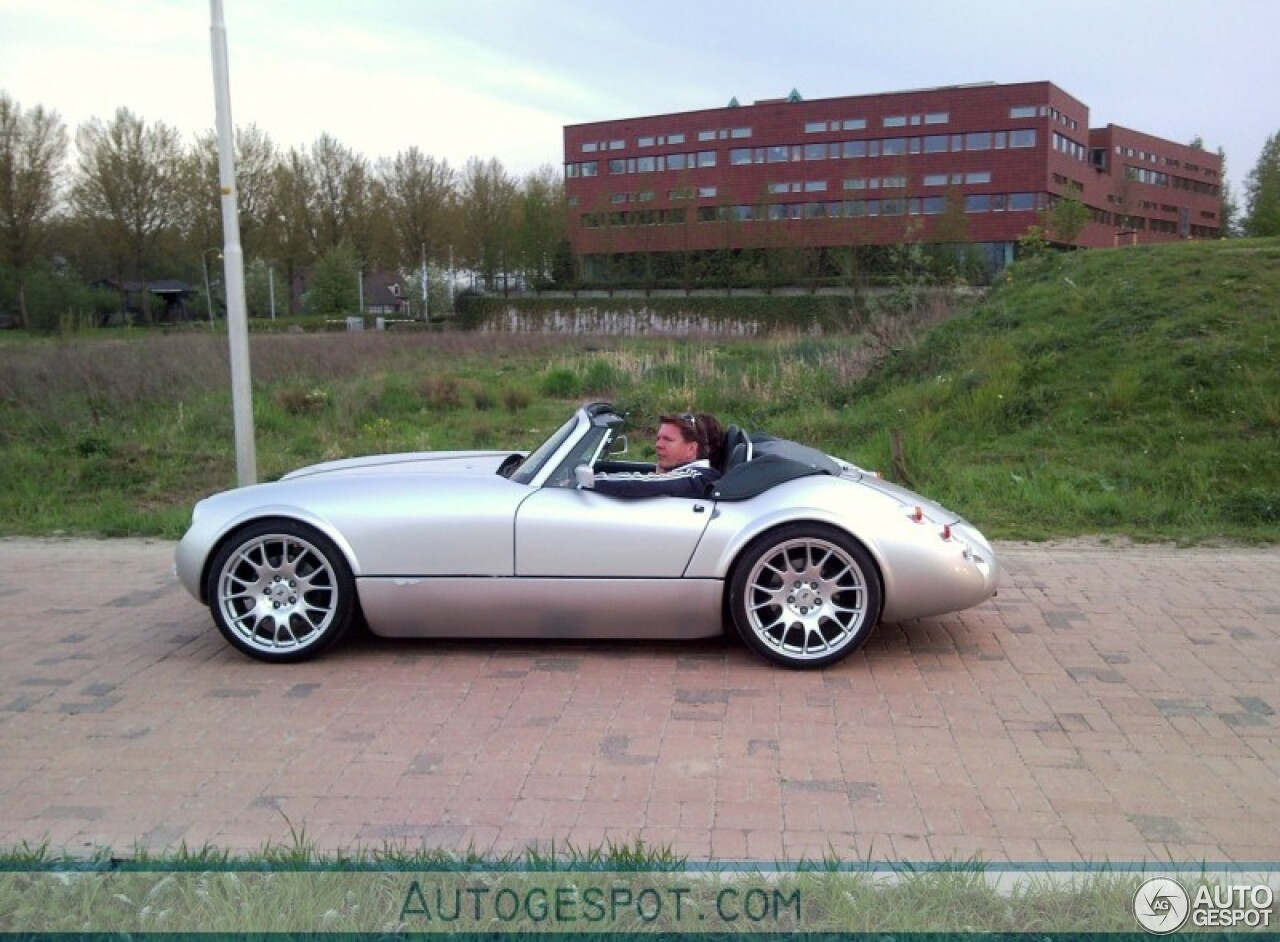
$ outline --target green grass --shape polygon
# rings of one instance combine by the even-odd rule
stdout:
[[[983,301],[956,312],[929,306],[849,320],[844,333],[779,333],[759,338],[637,338],[475,334],[466,332],[254,335],[252,355],[259,477],[267,481],[305,463],[380,451],[532,447],[583,398],[609,398],[634,415],[633,453],[644,456],[655,416],[671,409],[698,408],[747,427],[796,438],[900,479],[968,516],[992,537],[1042,539],[1101,534],[1186,543],[1216,540],[1274,541],[1280,516],[1280,241],[1254,240],[1054,255],[1013,266]],[[0,351],[0,534],[179,535],[195,499],[235,483],[226,337],[126,331],[43,340],[7,335]],[[897,431],[904,457],[895,467],[889,442]]]
[[[238,858],[208,846],[156,855],[143,851],[118,856],[105,849],[90,859],[57,857],[44,846],[22,848],[0,855],[0,932],[82,933],[129,932],[375,932],[392,935],[428,931],[571,931],[665,933],[693,932],[1020,933],[1137,932],[1132,900],[1145,875],[1104,864],[1075,873],[1042,874],[990,867],[978,858],[931,865],[844,863],[832,857],[777,866],[691,864],[668,848],[635,841],[588,848],[563,845],[500,856],[393,846],[327,855],[318,852],[303,833],[295,833],[293,843]],[[1184,887],[1227,885],[1231,874],[1215,874],[1193,864],[1166,868],[1182,872]],[[503,914],[499,898],[532,900],[535,905]],[[464,902],[462,909],[439,904],[457,893]],[[537,904],[554,899],[567,904],[560,912]],[[592,919],[591,893],[606,902]],[[441,913],[453,908],[454,919],[441,920]]]

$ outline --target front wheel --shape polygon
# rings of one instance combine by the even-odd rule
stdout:
[[[748,646],[772,662],[794,668],[817,668],[837,662],[853,652],[868,636],[879,617],[882,591],[878,572],[867,551],[843,532],[825,525],[798,523],[772,530],[753,541],[741,555],[730,582],[730,607],[736,628]]]
[[[219,630],[232,645],[252,657],[271,662],[293,662],[310,658],[335,643],[349,629],[355,608],[355,584],[345,558],[332,542],[309,527],[285,520],[254,523],[237,532],[220,548],[210,567],[206,592],[210,609]]]

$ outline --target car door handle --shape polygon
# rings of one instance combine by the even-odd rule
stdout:
[[[704,513],[705,509],[704,505],[698,504],[693,505],[693,513]]]

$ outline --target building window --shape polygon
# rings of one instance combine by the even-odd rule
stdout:
[[[803,185],[804,192],[825,192],[827,189],[827,181],[806,181]]]
[[[1014,193],[1008,195],[1008,209],[1011,211],[1029,211],[1035,209],[1035,194],[1031,193]]]
[[[891,188],[905,188],[907,184],[907,178],[904,176],[887,176],[881,179],[881,186],[886,189]]]
[[[609,150],[620,150],[625,149],[626,144],[625,140],[613,140],[608,143]]]
[[[967,134],[965,140],[965,150],[972,151],[987,150],[991,148],[991,132],[976,132]]]
[[[647,136],[645,137],[641,137],[637,139],[637,146],[642,148],[654,146],[655,142],[655,137],[651,136]]]
[[[1009,131],[1009,148],[1019,148],[1034,147],[1036,143],[1036,133],[1034,129],[1024,129]]]
[[[841,124],[841,130],[862,130],[866,128],[866,119],[846,119]]]
[[[597,142],[586,142],[581,145],[581,153],[593,153],[598,151],[599,146]]]
[[[587,161],[580,164],[581,170],[582,177],[594,177],[598,175],[598,161]]]
[[[669,145],[682,144],[685,142],[685,135],[682,133],[675,133],[667,136],[665,143]]]
[[[924,197],[921,201],[922,213],[926,215],[936,215],[945,213],[946,209],[947,200],[945,196],[933,196],[929,197]]]
[[[945,186],[948,184],[949,176],[945,174],[928,174],[923,177],[923,185],[928,186]]]
[[[924,124],[931,125],[947,123],[949,120],[949,113],[944,112],[938,113],[929,113],[924,116]]]
[[[841,144],[842,154],[843,158],[861,158],[867,155],[867,141],[846,141]]]
[[[766,149],[766,159],[768,163],[787,162],[790,158],[790,146],[780,145],[771,146]]]
[[[923,153],[938,153],[948,151],[948,135],[931,135],[923,138]]]
[[[680,154],[668,154],[666,160],[668,170],[684,170],[688,165],[687,154]]]
[[[970,184],[990,184],[992,176],[990,171],[980,171],[978,172],[970,172],[965,174],[965,183]]]
[[[846,179],[843,183],[843,189],[848,190],[864,190],[867,186],[867,182],[865,178],[855,178],[853,179]]]
[[[907,123],[907,119],[906,116],[888,116],[883,118],[883,126],[887,128],[892,127],[905,127]]]
[[[804,127],[805,133],[822,133],[828,131],[828,123],[825,121],[821,121],[817,122],[807,122]]]
[[[716,151],[702,151],[697,154],[698,160],[698,167],[712,167],[716,166]]]
[[[735,148],[730,150],[730,164],[734,166],[746,165],[752,163],[753,152],[751,148]]]
[[[989,211],[990,207],[990,196],[985,194],[976,194],[965,196],[965,211],[970,213],[985,212]]]
[[[636,168],[637,172],[653,172],[657,169],[656,162],[656,158],[650,156],[648,157],[641,157],[636,159]]]
[[[885,216],[900,216],[905,214],[906,206],[905,200],[895,198],[893,199],[884,199],[880,200],[880,215]]]
[[[699,187],[697,192],[698,198],[714,198],[717,194],[717,187],[713,186],[707,186],[703,187]]]
[[[824,142],[823,143],[807,144],[804,148],[804,154],[805,160],[818,160],[825,159],[827,155],[827,146]]]
[[[1013,119],[1031,118],[1036,116],[1037,112],[1036,106],[1016,106],[1009,109],[1009,117]]]
[[[736,139],[750,138],[752,135],[752,129],[748,127],[739,127],[731,130],[730,135],[731,138]]]
[[[881,141],[881,153],[885,156],[894,156],[901,155],[906,153],[906,138],[888,138]]]

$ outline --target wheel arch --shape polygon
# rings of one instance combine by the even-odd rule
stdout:
[[[210,544],[201,566],[199,585],[201,602],[207,606],[210,601],[207,588],[212,565],[223,547],[249,527],[276,521],[309,527],[333,543],[343,557],[354,579],[358,579],[360,572],[357,557],[351,545],[331,524],[314,514],[296,509],[270,508],[242,516],[229,523]],[[357,588],[355,602],[359,610],[359,593]]]
[[[760,525],[740,532],[725,553],[726,564],[723,570],[724,606],[729,609],[733,581],[738,568],[745,564],[748,552],[760,540],[793,525],[813,525],[826,527],[839,531],[865,551],[871,560],[880,586],[879,610],[874,614],[877,623],[885,608],[890,585],[886,577],[887,570],[878,545],[864,539],[858,534],[827,515],[820,512],[797,515],[778,515],[776,519],[765,518]]]

